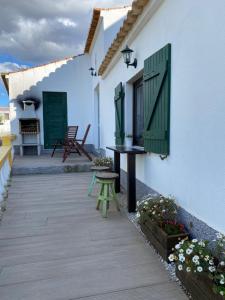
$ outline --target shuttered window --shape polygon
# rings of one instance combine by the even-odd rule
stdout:
[[[124,139],[125,135],[124,130],[124,92],[123,88],[122,83],[119,83],[117,87],[115,89],[114,104],[115,102],[115,141],[116,145],[123,145],[124,143]]]
[[[144,147],[145,151],[150,152],[167,155],[169,154],[169,138],[170,116],[170,79],[171,57],[171,45],[169,44],[164,47],[151,56],[145,60],[144,65],[144,82],[143,80],[144,88]]]

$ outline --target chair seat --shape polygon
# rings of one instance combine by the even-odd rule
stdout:
[[[111,169],[109,167],[105,166],[92,166],[91,169],[93,171],[100,171],[98,172],[102,171],[105,171]]]
[[[109,180],[118,178],[120,176],[116,173],[108,172],[109,173],[104,172],[100,172],[96,174],[96,178],[102,180]]]

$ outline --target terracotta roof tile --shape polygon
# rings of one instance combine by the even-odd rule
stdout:
[[[103,60],[98,71],[98,74],[101,75],[104,73],[107,68],[107,67],[116,53],[127,35],[130,31],[140,15],[141,15],[144,8],[149,2],[151,0],[134,0],[132,4],[132,8],[128,11],[127,16],[127,17],[124,21],[116,37],[109,48],[104,59]]]

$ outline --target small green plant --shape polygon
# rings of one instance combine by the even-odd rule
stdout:
[[[94,165],[97,166],[105,166],[111,168],[112,168],[113,164],[113,161],[111,157],[98,157],[100,158],[95,158],[94,161]]]

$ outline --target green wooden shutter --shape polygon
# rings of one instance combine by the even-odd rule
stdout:
[[[145,60],[144,65],[144,135],[144,147],[145,151],[155,153],[169,155],[169,137],[170,115],[170,79],[171,57],[171,45],[169,44],[164,47],[151,56]]]
[[[114,104],[115,102],[115,141],[116,145],[123,145],[124,143],[124,135],[125,137],[124,128],[124,92],[122,84],[123,83],[119,83],[119,84],[115,89]]]

